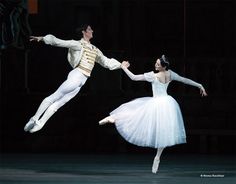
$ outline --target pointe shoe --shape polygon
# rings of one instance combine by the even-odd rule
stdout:
[[[41,128],[45,125],[43,124],[38,120],[36,120],[33,128],[28,131],[31,133],[33,133],[39,131],[41,129],[43,129]]]
[[[160,161],[161,160],[157,157],[155,157],[153,163],[152,169],[152,173],[156,174],[158,170]]]
[[[113,123],[116,121],[111,117],[109,116],[99,121],[99,125],[103,125],[107,123]]]
[[[25,131],[27,132],[28,131],[32,129],[33,128],[36,121],[35,119],[31,118],[27,124],[25,125],[24,130]]]

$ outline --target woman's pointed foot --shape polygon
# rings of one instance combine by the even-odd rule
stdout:
[[[156,174],[158,170],[160,161],[160,158],[159,157],[155,157],[153,163],[152,169],[152,173]]]
[[[99,121],[99,125],[103,125],[107,123],[113,123],[116,121],[110,116],[107,117]]]

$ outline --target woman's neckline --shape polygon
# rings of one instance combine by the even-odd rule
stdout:
[[[171,82],[171,80],[167,81],[169,82],[161,82],[157,76],[157,73],[154,72],[155,78],[159,83],[163,84],[167,84]],[[171,76],[171,72],[169,72],[170,74]],[[169,78],[171,79],[171,77]]]

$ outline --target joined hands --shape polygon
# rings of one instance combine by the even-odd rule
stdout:
[[[130,65],[131,64],[127,61],[123,61],[121,64],[121,68],[124,69],[129,67]]]

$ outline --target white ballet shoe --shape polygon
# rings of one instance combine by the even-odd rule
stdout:
[[[24,130],[25,131],[27,132],[28,131],[32,129],[33,128],[36,121],[34,118],[31,118],[27,124],[25,125]]]
[[[107,123],[113,123],[116,121],[111,117],[109,116],[99,121],[99,125],[103,125]]]
[[[152,173],[156,174],[158,170],[160,161],[159,157],[155,157],[153,163],[152,169]]]
[[[36,120],[33,128],[28,131],[31,133],[33,133],[39,131],[41,129],[43,129],[41,128],[45,125],[39,122],[41,121],[37,120]]]

